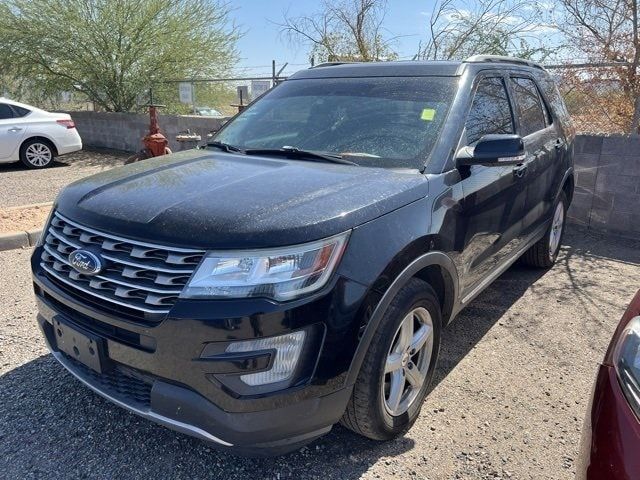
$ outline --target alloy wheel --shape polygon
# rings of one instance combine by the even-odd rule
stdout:
[[[430,314],[425,308],[419,307],[414,309],[405,316],[396,332],[386,359],[382,385],[382,395],[385,408],[390,415],[397,416],[404,414],[411,406],[418,397],[426,378],[431,361],[434,339],[433,322]]]
[[[562,202],[559,202],[554,213],[549,240],[549,250],[551,257],[554,257],[560,245],[564,221],[564,206]]]
[[[50,147],[45,144],[41,143],[33,143],[27,147],[25,151],[25,156],[28,162],[32,165],[38,167],[42,167],[46,165],[51,162],[53,155]]]

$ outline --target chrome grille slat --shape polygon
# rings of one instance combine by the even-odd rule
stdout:
[[[176,301],[183,287],[204,254],[204,251],[194,250],[143,243],[104,233],[78,224],[55,212],[45,236],[44,247],[41,259],[41,266],[51,277],[81,292],[91,294],[95,298],[145,313],[167,313],[169,309]],[[80,273],[69,265],[68,254],[79,248],[86,248],[100,254],[107,264],[99,274],[90,276]]]
[[[116,257],[115,256],[104,253],[100,255],[105,259],[110,261],[143,269],[148,270],[152,267],[154,271],[159,271],[159,272],[180,274],[185,275],[189,275],[193,272],[193,268],[188,269],[182,268],[182,269],[159,267],[155,265],[146,264]],[[48,233],[54,236],[59,240],[65,243],[74,249],[82,248],[83,246],[78,242],[73,242],[66,238],[61,236],[54,231],[50,230]]]
[[[141,285],[137,285],[126,281],[121,280],[112,276],[106,275],[94,275],[89,279],[98,279],[106,281],[115,283],[127,287],[137,289],[141,289]],[[178,295],[181,291],[181,289],[175,290],[161,289],[151,288],[144,285],[144,289],[151,292],[163,294],[171,294]],[[51,248],[47,245],[44,245],[45,250],[57,260],[67,266],[69,262],[65,258],[60,256],[52,251],[48,250]],[[68,268],[76,273],[78,273],[71,267]]]

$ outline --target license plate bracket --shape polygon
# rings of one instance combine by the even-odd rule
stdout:
[[[77,361],[99,373],[105,372],[108,368],[109,362],[106,352],[106,344],[104,339],[84,330],[82,330],[70,325],[56,316],[53,320],[54,332],[58,349]]]

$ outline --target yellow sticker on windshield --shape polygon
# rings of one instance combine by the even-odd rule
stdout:
[[[432,121],[434,118],[436,113],[435,109],[426,108],[422,110],[421,119],[427,121]]]

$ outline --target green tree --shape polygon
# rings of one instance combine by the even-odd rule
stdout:
[[[230,6],[222,0],[0,0],[0,72],[10,72],[16,83],[28,83],[29,87],[41,91],[76,91],[85,94],[94,104],[107,111],[131,111],[136,109],[140,99],[152,84],[171,79],[220,76],[228,74],[237,57],[236,42],[241,34],[230,18]]]

